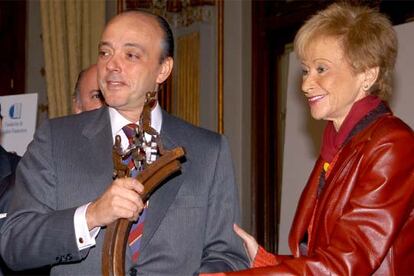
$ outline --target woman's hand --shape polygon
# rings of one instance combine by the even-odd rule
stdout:
[[[243,240],[244,244],[246,250],[251,263],[253,262],[257,253],[259,245],[258,244],[254,237],[249,234],[241,228],[236,224],[234,224],[233,228],[237,235]]]

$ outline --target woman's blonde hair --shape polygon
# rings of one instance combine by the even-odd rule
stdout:
[[[394,67],[397,54],[398,44],[396,35],[391,23],[386,16],[371,8],[362,6],[354,6],[344,3],[335,3],[330,5],[325,9],[312,16],[300,29],[296,35],[294,42],[294,48],[297,55],[300,59],[304,58],[308,46],[315,40],[323,36],[337,37],[340,41],[346,58],[356,73],[362,72],[370,68],[378,66],[380,70],[376,83],[370,88],[370,93],[385,99],[391,94],[392,80],[392,74]]]

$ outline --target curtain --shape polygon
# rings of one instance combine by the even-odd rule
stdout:
[[[65,1],[55,0],[42,0],[40,4],[42,27],[43,44],[45,60],[46,80],[48,103],[48,114],[49,118],[67,115],[71,113],[71,98],[77,78],[79,72],[83,69],[96,62],[98,42],[105,23],[105,1],[87,0],[69,0]]]
[[[195,125],[199,125],[199,106],[200,98],[199,94],[200,86],[199,63],[200,55],[199,51],[200,47],[200,34],[197,32],[182,36],[177,39],[177,57],[176,80],[176,88],[174,91],[174,105],[173,114]]]

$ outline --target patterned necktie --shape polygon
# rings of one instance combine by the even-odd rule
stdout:
[[[128,139],[129,144],[128,142],[129,147],[133,145],[134,143],[134,137],[136,136],[136,132],[135,130],[138,126],[135,124],[126,124],[122,129]],[[128,166],[130,170],[131,177],[135,177],[137,174],[137,169],[139,169],[135,167],[135,164],[131,153],[127,158],[123,160],[124,164],[128,165]]]
[[[139,250],[142,236],[143,232],[144,223],[147,211],[147,205],[146,205],[137,222],[132,225],[128,238],[128,244],[131,251],[132,257],[133,262],[137,262],[139,255]],[[134,144],[133,138],[135,137],[136,133],[135,129],[137,128],[137,124],[128,124],[122,128],[122,129],[127,137],[130,145]],[[135,177],[137,175],[141,168],[136,168],[132,156],[130,156],[123,162],[127,163],[131,171],[131,177]]]

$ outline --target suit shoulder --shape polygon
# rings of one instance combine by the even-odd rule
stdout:
[[[172,115],[164,113],[163,116],[163,127],[166,133],[174,133],[174,136],[180,136],[186,139],[197,140],[199,143],[203,140],[210,140],[217,141],[222,140],[224,136],[216,132],[200,127],[196,126],[185,121]]]
[[[377,147],[380,145],[405,145],[407,150],[414,146],[414,135],[413,131],[407,124],[397,117],[391,114],[388,114],[379,118],[373,123],[355,139],[355,142],[368,142],[368,146]]]
[[[372,135],[375,137],[386,137],[396,135],[401,135],[409,137],[411,137],[411,139],[414,139],[414,134],[412,129],[403,121],[399,118],[393,115],[387,115],[378,119],[376,123],[373,127]]]
[[[88,124],[96,120],[101,116],[102,116],[105,111],[104,107],[99,109],[91,111],[83,112],[79,114],[73,114],[65,116],[54,118],[49,120],[49,123],[53,129],[69,128],[73,127],[74,128],[81,128],[86,124]]]

